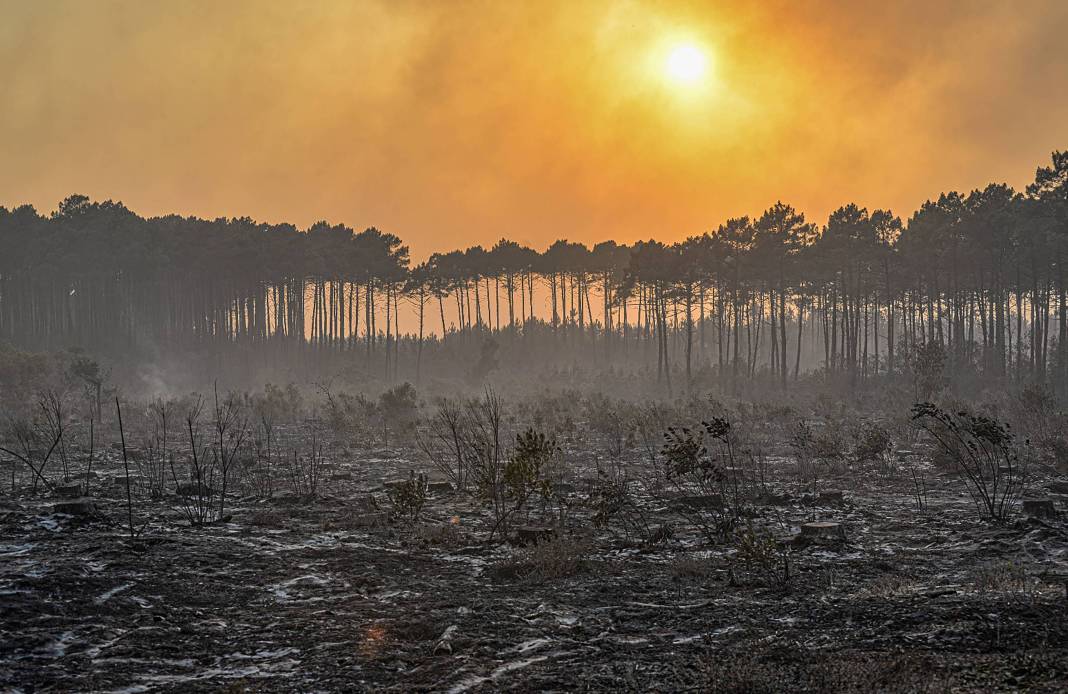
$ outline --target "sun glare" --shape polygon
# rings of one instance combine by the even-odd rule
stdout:
[[[708,60],[706,55],[697,45],[687,43],[678,45],[671,49],[665,62],[665,72],[668,79],[677,84],[684,85],[694,85],[704,77],[708,67]]]

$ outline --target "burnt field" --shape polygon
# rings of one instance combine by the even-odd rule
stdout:
[[[712,404],[636,409],[603,403],[572,420],[561,403],[510,408],[489,396],[428,411],[384,446],[388,430],[372,436],[324,419],[270,425],[272,443],[243,417],[219,438],[222,405],[192,422],[182,413],[164,445],[150,407],[141,418],[127,414],[125,463],[121,442],[93,452],[73,446],[41,468],[32,456],[7,464],[0,510],[0,688],[15,691],[481,691],[508,690],[671,691],[1062,691],[1068,684],[1066,480],[1033,452],[1019,459],[1014,439],[973,479],[944,435],[964,422],[935,419],[849,425],[849,417],[717,414]]]

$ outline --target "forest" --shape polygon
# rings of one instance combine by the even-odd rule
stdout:
[[[907,218],[845,204],[820,227],[783,202],[676,243],[555,242],[542,253],[512,241],[435,254],[415,265],[399,236],[320,222],[305,230],[246,219],[142,218],[119,203],[69,196],[47,217],[28,206],[0,210],[0,690],[18,692],[565,691],[856,692],[1059,692],[1068,688],[1068,253],[1068,152],[1055,152],[1022,193],[1003,185],[937,196]]]
[[[0,210],[0,339],[25,350],[52,351],[74,348],[129,364],[177,360],[186,373],[192,361],[211,365],[192,384],[202,388],[223,368],[250,385],[277,371],[310,381],[348,369],[377,384],[421,381],[427,364],[433,372],[450,371],[473,349],[492,350],[482,371],[496,363],[628,370],[653,375],[665,388],[685,391],[699,373],[705,382],[742,384],[757,378],[787,387],[811,372],[853,386],[884,374],[901,373],[935,344],[949,377],[958,383],[1040,382],[1063,394],[1068,390],[1068,360],[1059,348],[1068,339],[1068,303],[1064,263],[1068,247],[1068,152],[1055,152],[1022,193],[1000,183],[967,193],[943,193],[925,203],[906,220],[889,211],[842,205],[821,226],[781,201],[757,216],[728,219],[712,231],[673,244],[650,239],[629,245],[608,241],[589,246],[561,239],[540,252],[509,240],[436,254],[414,266],[401,238],[373,227],[361,231],[320,221],[305,230],[243,218],[205,220],[174,215],[145,219],[118,203],[70,196],[47,217],[28,206]]]

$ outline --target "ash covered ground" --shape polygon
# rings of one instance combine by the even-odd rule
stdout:
[[[445,482],[422,453],[412,449],[327,447],[316,459],[314,493],[296,494],[281,470],[270,492],[234,479],[220,518],[190,523],[191,494],[167,479],[155,494],[135,462],[128,504],[122,453],[114,447],[98,452],[87,488],[73,489],[56,473],[39,480],[23,472],[0,500],[0,688],[11,691],[737,691],[1063,691],[1068,685],[1066,482],[1049,467],[1031,469],[1024,500],[1042,499],[998,523],[982,516],[962,475],[934,464],[935,441],[919,440],[886,454],[879,464],[815,465],[819,480],[803,478],[799,456],[768,454],[717,479],[722,495],[703,494],[653,470],[664,451],[621,450],[612,463],[571,436],[563,436],[551,487],[535,488],[524,506],[501,525],[486,495]],[[410,477],[411,470],[431,472],[427,481]],[[143,460],[152,452],[134,450],[128,456]],[[84,470],[69,475],[84,486]]]

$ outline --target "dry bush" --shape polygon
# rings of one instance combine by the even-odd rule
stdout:
[[[169,461],[171,472],[181,509],[191,525],[203,525],[219,519],[214,502],[216,477],[218,473],[218,454],[210,443],[206,443],[202,430],[203,399],[199,396],[189,402],[185,417],[184,427],[189,443],[188,475],[179,475],[172,456]]]
[[[425,545],[452,549],[468,545],[468,538],[457,523],[433,524],[423,523],[415,526],[413,536],[416,541]]]
[[[576,422],[581,416],[580,405],[582,398],[579,393],[567,390],[552,395],[543,393],[521,402],[516,407],[517,419],[530,422],[533,427],[554,436],[563,437],[570,437],[576,432]]]
[[[788,442],[797,460],[798,479],[802,486],[811,486],[812,494],[818,494],[818,487],[821,471],[834,474],[841,473],[847,456],[849,435],[845,423],[836,417],[827,420],[810,423],[803,420],[798,422],[790,436]]]
[[[393,506],[395,514],[403,518],[409,523],[413,524],[418,521],[428,497],[428,477],[423,473],[417,474],[411,470],[408,478],[395,487],[389,489],[387,493]]]
[[[618,464],[598,470],[596,478],[586,500],[586,504],[592,512],[591,519],[595,527],[602,528],[617,527],[622,530],[629,541],[634,536],[648,542],[653,539],[647,519],[633,492],[634,481],[630,477],[625,466]]]
[[[727,657],[706,659],[702,664],[702,681],[694,690],[738,694],[777,694],[781,692],[841,692],[867,694],[874,691],[942,692],[951,689],[951,681],[937,670],[934,660],[923,656],[862,653],[828,653],[795,648],[785,651],[760,654],[737,652]]]
[[[1030,575],[1026,565],[1018,560],[1000,560],[981,565],[973,570],[971,577],[976,591],[982,594],[992,594],[1001,595],[1017,599],[1030,600],[1040,591],[1042,584],[1041,579]]]
[[[908,593],[918,584],[917,578],[910,573],[887,573],[877,577],[864,588],[862,592],[873,597],[888,598]]]
[[[277,529],[285,528],[291,516],[277,509],[258,509],[248,513],[245,517],[245,522],[250,525],[258,527]]]
[[[287,475],[294,493],[302,497],[316,497],[324,474],[325,460],[323,454],[323,447],[318,438],[318,432],[314,431],[311,438],[308,455],[304,456],[299,454],[297,450],[293,450],[291,458],[287,458]]]
[[[1027,465],[1030,455],[1027,444],[1019,444],[1006,425],[997,419],[965,410],[950,412],[929,403],[918,403],[912,409],[914,420],[936,440],[941,455],[935,461],[947,466],[967,482],[969,491],[980,514],[996,521],[1006,521],[1011,514],[1023,491],[1027,475]]]
[[[528,581],[537,582],[557,579],[575,575],[583,571],[592,549],[592,541],[587,535],[575,535],[571,536],[559,536],[526,549],[520,550],[495,565],[492,573],[502,578],[515,578]]]
[[[367,508],[347,508],[341,511],[334,517],[322,521],[322,528],[327,531],[366,531],[388,527],[390,523],[390,516],[389,512],[380,508],[372,496],[371,503]]]
[[[771,475],[769,458],[787,438],[788,433],[796,420],[796,412],[792,407],[775,403],[739,403],[731,417],[732,431],[737,441],[737,461],[744,471],[745,480],[749,483],[748,495],[765,495],[769,493],[768,483]]]
[[[555,439],[529,428],[524,432],[517,435],[512,454],[505,465],[502,480],[513,505],[512,513],[517,514],[527,508],[527,503],[533,496],[538,495],[547,502],[552,496],[551,476],[561,450]]]
[[[388,446],[390,441],[390,432],[394,434],[394,441],[408,442],[415,430],[418,419],[418,400],[415,388],[410,383],[406,382],[381,393],[378,404],[378,411],[381,419],[383,443]]]
[[[418,433],[416,441],[419,447],[431,462],[459,492],[467,491],[469,469],[467,445],[465,408],[461,402],[445,398],[439,401],[435,415],[427,421],[422,431]]]
[[[322,398],[315,414],[321,411],[327,429],[334,440],[355,441],[362,445],[368,445],[374,441],[378,432],[373,423],[378,420],[379,412],[378,405],[361,394],[354,395],[346,392],[334,392],[330,382],[316,384]]]
[[[707,558],[701,559],[685,556],[680,556],[672,559],[668,564],[668,573],[673,580],[692,579],[706,579],[710,577],[714,574],[714,568],[712,562]]]
[[[144,415],[146,430],[143,447],[145,454],[133,457],[139,474],[150,496],[154,498],[162,498],[165,492],[169,462],[173,457],[173,449],[181,432],[181,420],[178,411],[179,404],[174,400],[156,399],[150,403]]]
[[[276,425],[294,424],[305,416],[305,405],[303,396],[294,384],[290,383],[284,388],[268,383],[264,386],[263,393],[251,395],[251,408],[258,419],[265,419]]]
[[[736,460],[737,441],[729,421],[722,417],[713,417],[710,421],[702,422],[700,429],[669,427],[663,436],[665,442],[661,452],[664,462],[664,478],[679,496],[699,497],[705,501],[697,504],[683,503],[674,505],[678,515],[702,532],[708,541],[713,544],[727,537],[734,528],[740,515],[743,502],[743,483]]]
[[[855,437],[853,448],[853,456],[857,463],[862,466],[868,464],[874,465],[879,471],[888,476],[893,474],[896,470],[891,433],[886,427],[877,422],[868,421],[862,424]]]
[[[650,469],[658,472],[662,469],[658,464],[664,433],[673,422],[681,421],[680,417],[675,409],[668,405],[654,402],[638,406],[636,413],[637,420],[635,424],[634,435],[639,449],[648,464]],[[650,486],[655,489],[662,480],[654,479]]]
[[[736,534],[734,544],[736,552],[732,558],[731,567],[732,580],[737,578],[739,572],[743,572],[751,578],[756,578],[769,587],[785,588],[791,581],[789,546],[780,542],[767,530],[757,528],[750,522]]]
[[[1068,418],[1060,407],[1054,394],[1044,386],[1033,385],[1024,388],[1011,399],[1007,408],[1017,430],[1026,436],[1043,460],[1062,471],[1068,470],[1068,437],[1065,433],[1068,423]]]
[[[610,458],[617,460],[621,459],[626,451],[637,445],[635,429],[638,418],[637,406],[622,400],[616,400],[597,394],[583,400],[583,416],[589,431],[596,435],[598,441]]]

